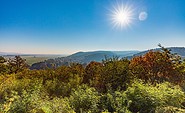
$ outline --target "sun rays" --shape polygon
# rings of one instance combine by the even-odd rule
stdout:
[[[111,13],[109,14],[110,16],[111,23],[113,24],[113,28],[119,28],[123,29],[129,27],[130,27],[130,26],[132,23],[134,19],[134,9],[131,5],[127,4],[120,3],[118,4],[117,2],[117,4],[113,6],[113,7],[110,11]]]

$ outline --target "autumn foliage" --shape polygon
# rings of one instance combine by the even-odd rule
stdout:
[[[24,59],[19,56],[6,60],[2,57],[0,57],[0,112],[5,113],[27,113],[25,112],[34,113],[75,113],[73,112],[81,113],[85,112],[102,113],[112,112],[123,113],[138,113],[136,112],[144,113],[164,111],[173,112],[177,112],[183,113],[185,105],[185,95],[184,93],[185,89],[184,85],[185,83],[184,79],[185,75],[185,61],[181,60],[179,56],[171,53],[169,50],[162,47],[162,51],[150,51],[144,55],[135,57],[130,60],[116,57],[104,59],[102,62],[97,62],[93,61],[85,66],[78,63],[72,63],[67,66],[55,67],[51,69],[47,68],[42,70],[30,70]]]
[[[155,51],[157,52],[151,51],[150,51],[143,56],[140,56],[136,57],[131,60],[130,68],[132,73],[133,74],[137,77],[146,81],[149,81],[153,83],[156,82],[164,82],[164,81],[179,82],[181,80],[180,75],[181,74],[177,72],[176,67],[176,61],[174,61],[173,57],[172,57],[165,52]]]

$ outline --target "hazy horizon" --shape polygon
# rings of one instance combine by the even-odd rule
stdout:
[[[184,0],[160,0],[162,1],[154,0],[100,0],[64,0],[60,1],[46,0],[45,1],[41,0],[1,0],[0,3],[0,52],[9,52],[29,54],[70,54],[81,51],[97,51],[101,50],[108,51],[124,51],[135,50],[142,51],[155,48],[158,48],[157,44],[161,43],[165,47],[185,47],[185,31],[184,33],[185,25],[185,13]]]
[[[4,53],[17,54],[21,54],[25,55],[23,54],[27,55],[31,54],[29,55],[35,55],[33,54],[38,55],[69,55],[79,52],[90,52],[103,51],[110,51],[114,52],[115,50],[87,50],[89,51],[76,51],[72,53],[52,53],[54,54],[50,53],[52,54],[42,53],[25,53],[13,52],[9,51],[11,52],[1,51],[0,52],[0,53]],[[116,50],[117,51],[146,51],[144,50]]]

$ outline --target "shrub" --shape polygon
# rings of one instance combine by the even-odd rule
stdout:
[[[54,98],[50,100],[44,100],[39,103],[38,104],[31,112],[36,113],[74,113],[74,111],[70,106],[68,98]]]
[[[130,113],[130,111],[128,109],[129,103],[131,102],[127,101],[127,100],[126,96],[124,92],[114,91],[116,92],[110,92],[110,91],[106,94],[102,95],[100,101],[101,101],[100,104],[100,109],[101,109],[105,112],[109,112],[113,113],[111,112],[126,113]]]
[[[185,113],[185,110],[184,109],[176,108],[178,107],[169,106],[167,107],[160,107],[155,110],[155,113]]]
[[[94,113],[98,112],[98,106],[99,98],[100,98],[97,91],[93,88],[90,88],[85,85],[81,85],[83,86],[79,86],[79,88],[73,90],[73,92],[71,94],[70,98],[70,102],[71,106],[76,110],[74,111],[78,113],[85,112],[90,112]]]
[[[163,106],[168,106],[181,107],[182,102],[184,102],[185,100],[185,96],[183,92],[180,88],[181,87],[176,86],[172,86],[172,85],[168,83],[158,84],[155,86],[153,86],[149,84],[144,84],[144,83],[140,81],[136,81],[129,87],[125,93],[126,93],[128,99],[132,101],[129,108],[132,112],[140,112],[147,113],[153,111],[158,107]]]
[[[51,113],[72,113],[75,111],[70,107],[69,100],[66,98],[56,98],[56,97],[52,99],[47,96],[47,93],[43,92],[43,88],[42,84],[37,83],[39,84],[34,84],[26,89],[23,89],[19,92],[12,90],[8,94],[6,91],[5,96],[4,103],[1,103],[0,106],[0,112],[13,113]]]

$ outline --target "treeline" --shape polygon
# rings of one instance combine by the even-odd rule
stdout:
[[[40,70],[29,70],[25,62],[25,60],[18,56],[7,61],[2,57],[0,57],[0,112],[7,113],[71,113],[75,112],[80,113],[106,113],[110,112],[125,113],[167,113],[172,112],[185,113],[185,96],[184,92],[185,90],[184,83],[185,85],[185,61],[182,61],[178,55],[171,53],[168,49],[161,47],[163,51],[150,51],[143,56],[135,57],[131,60],[125,59],[119,59],[118,57],[108,58],[100,62],[90,62],[87,66],[77,63],[72,63],[68,66],[63,66],[56,68],[51,68]]]

